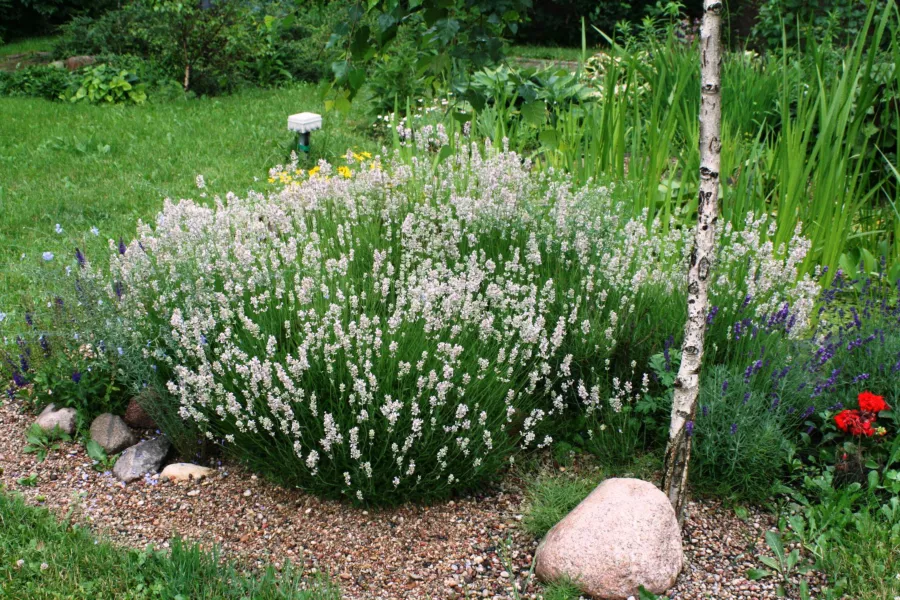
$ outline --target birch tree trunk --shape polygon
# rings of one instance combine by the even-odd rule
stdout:
[[[698,396],[708,307],[708,281],[715,250],[715,229],[718,216],[718,203],[721,117],[720,70],[722,60],[721,37],[720,33],[722,4],[721,0],[704,0],[704,11],[700,32],[701,92],[699,136],[700,164],[700,186],[698,206],[698,221],[688,268],[688,317],[682,349],[682,357],[675,383],[668,444],[666,452],[663,488],[672,503],[679,521],[683,522],[683,513],[687,498],[688,472],[694,420]]]

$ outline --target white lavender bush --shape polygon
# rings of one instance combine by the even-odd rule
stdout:
[[[613,199],[620,191],[594,184],[575,189],[565,177],[537,173],[515,153],[460,143],[454,153],[407,152],[384,159],[348,154],[346,165],[336,168],[324,162],[307,174],[290,165],[271,171],[277,191],[240,198],[231,194],[208,207],[189,200],[167,201],[154,226],[140,224],[136,241],[114,244],[109,291],[119,306],[122,326],[165,385],[172,410],[199,432],[254,468],[289,485],[362,502],[393,502],[434,497],[472,486],[497,472],[517,448],[544,446],[572,414],[598,415],[598,407],[618,408],[646,389],[645,358],[681,326],[687,231],[641,218],[631,220]],[[753,309],[764,313],[788,301],[795,311],[807,316],[817,287],[796,271],[808,246],[799,237],[792,248],[771,248],[764,220],[750,220],[744,232],[725,230],[713,293],[722,313],[741,310],[749,293]]]

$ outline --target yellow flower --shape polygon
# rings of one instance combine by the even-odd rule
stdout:
[[[339,166],[337,170],[339,175],[343,177],[348,179],[352,177],[352,173],[350,169],[346,166]]]
[[[308,171],[308,172],[310,176],[314,176],[320,171],[320,167],[317,165]]]
[[[269,177],[268,180],[269,183],[274,183],[275,181],[275,179],[271,177]]]
[[[370,159],[372,158],[372,154],[368,152],[362,152],[361,155],[364,159]]]

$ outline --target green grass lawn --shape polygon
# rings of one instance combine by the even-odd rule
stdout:
[[[55,37],[51,36],[43,37],[24,38],[10,43],[0,44],[0,56],[5,56],[30,52],[43,52],[50,51]]]
[[[210,196],[231,191],[243,195],[250,189],[265,190],[268,167],[287,160],[296,139],[285,127],[288,114],[305,111],[325,113],[314,86],[304,85],[281,89],[249,90],[226,97],[153,101],[141,106],[100,106],[55,102],[31,98],[0,98],[0,197],[0,311],[12,313],[25,282],[21,273],[39,262],[43,252],[53,252],[57,258],[70,257],[75,246],[90,250],[95,260],[108,239],[133,236],[137,219],[152,220],[166,198],[199,197],[194,177],[204,175]],[[346,117],[331,113],[324,115],[324,129],[312,134],[312,151],[306,162],[342,156],[348,148],[376,151],[378,145],[364,132],[364,122],[353,113]],[[100,236],[90,234],[92,227],[99,228]],[[63,234],[55,233],[56,223],[62,227]]]
[[[26,505],[20,498],[0,491],[0,597],[35,600],[67,598],[89,598],[99,600],[190,599],[319,600],[339,600],[339,591],[324,578],[304,579],[298,569],[288,566],[278,574],[272,567],[256,575],[245,574],[233,564],[221,561],[217,555],[178,540],[173,541],[169,552],[124,549],[93,537],[86,529],[60,522],[47,510]]]
[[[511,46],[508,54],[510,58],[535,59],[558,61],[580,61],[582,57],[582,48],[553,47],[521,45]],[[598,50],[590,47],[587,50],[587,57],[593,54]]]

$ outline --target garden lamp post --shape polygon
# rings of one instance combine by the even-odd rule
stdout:
[[[308,153],[310,148],[310,133],[315,130],[321,129],[322,125],[322,116],[318,114],[309,112],[304,112],[288,116],[288,130],[293,131],[298,133],[298,142],[297,146],[298,150],[303,152]]]

